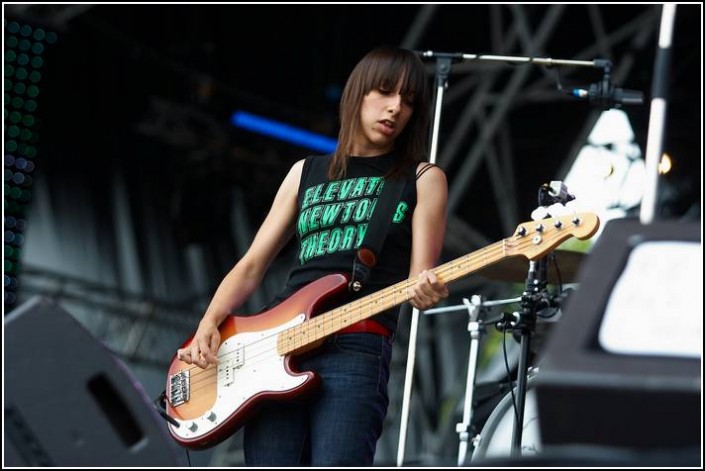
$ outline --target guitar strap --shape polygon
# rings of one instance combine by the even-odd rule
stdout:
[[[413,180],[414,172],[410,170],[406,175],[393,179],[385,179],[384,187],[378,200],[366,232],[364,239],[359,248],[353,262],[352,277],[348,286],[351,291],[359,291],[369,277],[371,269],[377,264],[377,256],[387,235],[393,216],[402,194],[409,182]]]

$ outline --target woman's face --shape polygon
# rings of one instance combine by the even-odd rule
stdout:
[[[400,95],[401,79],[394,88],[389,90],[382,88],[372,90],[363,97],[360,110],[360,124],[357,136],[355,137],[353,154],[361,156],[382,154],[392,150],[396,139],[402,132],[413,113],[413,103],[410,97]]]

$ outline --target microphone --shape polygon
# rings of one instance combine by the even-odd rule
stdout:
[[[587,100],[592,104],[602,107],[605,111],[611,108],[621,108],[622,105],[634,105],[643,104],[644,96],[641,91],[617,88],[612,84],[607,84],[607,90],[605,90],[604,82],[600,82],[589,85],[588,89],[579,87],[567,89],[566,93],[578,99]]]
[[[644,95],[641,91],[624,89],[618,88],[614,88],[614,101],[620,104],[630,105],[634,105],[643,104]]]

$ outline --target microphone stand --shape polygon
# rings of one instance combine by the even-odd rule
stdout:
[[[511,457],[521,456],[521,450],[526,392],[531,340],[537,321],[537,314],[541,309],[552,306],[551,297],[546,288],[547,282],[547,269],[548,257],[543,257],[534,261],[530,261],[529,269],[521,299],[522,310],[516,322],[507,324],[506,320],[504,328],[510,328],[519,332],[521,341],[519,362],[517,374],[517,385],[516,412],[512,440]],[[550,184],[544,184],[539,188],[538,199],[539,209],[551,207],[559,203],[564,206],[576,198],[569,193],[565,184],[561,181],[551,181]],[[537,231],[543,225],[537,220]]]
[[[416,351],[416,340],[418,333],[419,309],[413,308],[412,313],[407,356],[407,363],[404,386],[397,456],[397,466],[401,467],[403,463],[408,425],[410,402]],[[447,85],[447,80],[450,73],[452,60],[458,59],[457,54],[439,54],[437,58],[435,85],[436,89],[431,136],[431,146],[429,158],[429,162],[433,164],[436,162],[438,137],[440,122],[443,93]]]
[[[521,456],[521,447],[523,428],[524,414],[531,339],[534,332],[537,319],[537,313],[541,308],[546,306],[548,293],[546,289],[547,279],[546,269],[547,265],[547,257],[535,261],[531,261],[524,291],[521,298],[522,312],[513,328],[519,331],[521,340],[519,361],[517,375],[517,383],[516,412],[512,440],[511,457]]]
[[[448,84],[448,77],[451,71],[452,63],[463,60],[482,61],[495,61],[509,63],[519,63],[544,65],[549,67],[558,65],[603,68],[605,60],[597,59],[590,61],[568,60],[546,58],[476,54],[433,52],[435,51],[415,51],[423,58],[436,58],[435,81],[436,91],[435,95],[432,126],[430,131],[431,143],[429,158],[429,163],[436,163],[443,93]],[[412,311],[404,386],[397,457],[397,466],[402,466],[404,458],[410,403],[418,330],[419,312],[415,307]]]
[[[433,119],[430,132],[431,140],[431,145],[429,157],[429,162],[435,164],[437,153],[443,94],[448,85],[448,77],[451,70],[452,62],[463,59],[465,55],[460,53],[435,53],[430,50],[420,54],[424,57],[436,57],[435,82],[436,91],[434,101]],[[418,333],[419,309],[413,308],[412,313],[407,356],[407,362],[404,386],[397,458],[397,466],[401,467],[403,463],[408,425],[411,391],[416,351],[416,341]]]

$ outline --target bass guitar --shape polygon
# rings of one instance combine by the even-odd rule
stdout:
[[[222,441],[240,428],[249,414],[264,401],[288,399],[307,393],[317,384],[317,375],[311,371],[296,371],[291,358],[319,346],[325,338],[344,328],[409,300],[409,290],[416,284],[416,278],[411,278],[324,313],[319,313],[320,307],[348,288],[349,276],[342,274],[332,274],[310,283],[271,310],[252,316],[229,315],[219,327],[221,341],[217,354],[219,363],[202,368],[185,363],[174,356],[169,367],[166,388],[166,412],[170,418],[168,427],[171,435],[181,445],[196,449],[208,448]],[[571,236],[586,240],[598,230],[599,220],[594,213],[581,213],[573,215],[528,222],[519,225],[512,236],[434,268],[435,277],[446,284],[509,257],[520,256],[533,260],[543,257]],[[183,344],[182,348],[190,344],[192,337]]]

